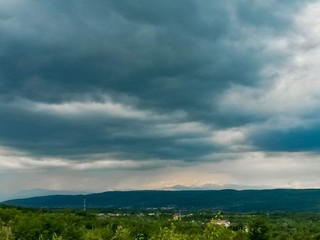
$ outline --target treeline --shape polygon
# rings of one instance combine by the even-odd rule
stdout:
[[[266,240],[270,239],[283,240],[293,239],[302,240],[320,239],[320,219],[318,214],[227,214],[223,216],[221,213],[204,212],[182,213],[154,211],[136,212],[129,211],[93,212],[79,212],[67,210],[63,211],[51,211],[8,207],[2,206],[0,209],[0,240],[120,240],[222,240]]]

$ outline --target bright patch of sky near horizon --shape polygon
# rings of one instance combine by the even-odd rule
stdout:
[[[320,83],[319,79],[320,45],[320,3],[310,0],[270,1],[211,1],[207,0],[191,1],[152,1],[148,0],[130,1],[96,1],[90,4],[86,1],[47,1],[5,0],[0,2],[0,193],[32,188],[98,191],[118,189],[157,189],[178,185],[193,186],[212,185],[248,187],[281,187],[314,188],[320,187],[319,175],[320,171]]]

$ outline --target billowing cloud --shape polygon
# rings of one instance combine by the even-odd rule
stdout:
[[[258,86],[245,86],[237,84],[227,90],[219,103],[221,108],[229,109],[228,111],[236,110],[241,108],[241,115],[249,117],[259,116],[260,121],[253,124],[247,129],[248,135],[252,143],[260,149],[268,151],[318,151],[319,127],[319,83],[318,79],[319,71],[318,63],[320,50],[318,43],[320,39],[319,29],[320,23],[314,16],[320,12],[320,4],[311,2],[303,8],[297,11],[297,18],[292,18],[292,27],[287,30],[286,34],[274,39],[267,39],[266,45],[269,52],[281,56],[282,62],[268,62],[261,70],[263,76],[271,82]]]
[[[93,175],[106,171],[110,182],[121,181],[117,174],[125,179],[124,172],[129,176],[146,175],[154,179],[152,187],[174,184],[193,184],[186,178],[193,178],[196,172],[204,166],[215,168],[222,162],[226,164],[212,175],[200,180],[196,184],[214,183],[221,184],[248,184],[240,178],[245,169],[230,171],[224,169],[257,152],[264,154],[277,154],[283,160],[283,152],[289,152],[287,158],[297,161],[295,154],[313,155],[317,152],[319,133],[319,96],[318,92],[319,22],[316,17],[320,11],[320,5],[313,0],[267,1],[166,1],[97,1],[89,4],[85,1],[48,1],[5,0],[0,2],[0,150],[0,168],[11,170],[47,172],[52,177],[62,182],[73,175],[75,180],[79,171],[88,173],[87,182],[94,181]],[[138,176],[134,184],[126,188],[148,188]],[[261,180],[261,185],[290,186],[280,181],[266,184]],[[263,157],[250,165],[261,166],[269,158]],[[188,177],[173,179],[175,172],[186,173]],[[114,188],[125,188],[127,183],[119,184]],[[42,182],[48,187],[53,187],[47,180]],[[274,166],[275,175],[281,174]],[[66,177],[60,177],[66,173],[71,173]]]

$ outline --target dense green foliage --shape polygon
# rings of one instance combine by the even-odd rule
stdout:
[[[294,240],[313,240],[320,239],[320,214],[316,213],[309,213],[237,214],[227,213],[223,215],[219,212],[215,213],[208,211],[181,212],[152,210],[137,211],[125,210],[90,210],[90,212],[80,212],[68,210],[59,210],[53,211],[18,208],[2,206],[0,209],[0,240],[97,240],[209,240],[266,240],[270,239],[283,240],[291,239]]]

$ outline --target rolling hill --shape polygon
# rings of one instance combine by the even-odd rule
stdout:
[[[265,211],[286,211],[290,212],[307,211],[320,211],[320,190],[316,189],[275,189],[273,190],[220,190],[198,191],[116,191],[82,195],[59,195],[36,197],[21,199],[10,200],[3,202],[3,204],[17,206],[40,208],[82,208],[84,199],[86,199],[87,208],[133,208],[137,209],[154,208],[197,209],[207,209],[240,212]]]

